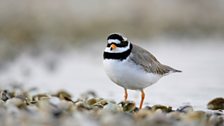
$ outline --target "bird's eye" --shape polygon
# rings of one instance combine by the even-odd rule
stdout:
[[[128,42],[122,41],[124,42],[122,42],[116,46],[120,47],[124,47],[128,46]]]
[[[108,43],[107,46],[108,47],[110,47],[112,45]]]

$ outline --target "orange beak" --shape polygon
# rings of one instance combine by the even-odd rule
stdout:
[[[110,49],[111,50],[115,49],[117,46],[115,44],[111,44]]]

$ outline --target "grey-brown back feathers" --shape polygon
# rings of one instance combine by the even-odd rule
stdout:
[[[169,66],[161,64],[151,53],[144,49],[134,44],[132,44],[133,46],[132,51],[130,56],[130,60],[131,60],[142,67],[146,72],[152,73],[156,73],[161,75],[165,75],[171,72],[182,72],[179,70],[177,70]]]

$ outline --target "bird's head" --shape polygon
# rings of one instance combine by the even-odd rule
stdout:
[[[112,52],[116,53],[117,51],[117,53],[126,51],[129,47],[129,42],[126,37],[122,36],[123,35],[116,33],[112,33],[114,34],[110,34],[107,38],[107,46],[105,50],[107,52]]]

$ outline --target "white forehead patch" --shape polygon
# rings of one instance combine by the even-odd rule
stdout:
[[[109,44],[113,43],[120,44],[122,42],[120,40],[116,39],[109,39],[108,42]]]

